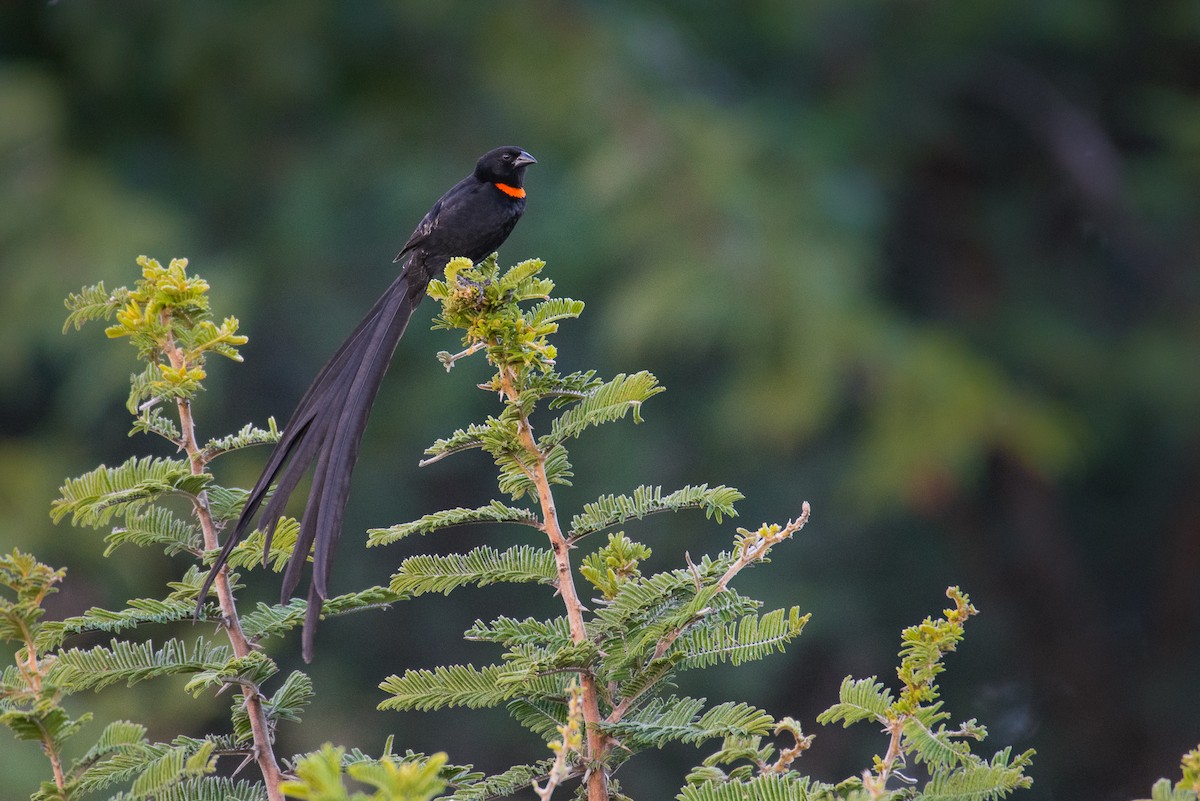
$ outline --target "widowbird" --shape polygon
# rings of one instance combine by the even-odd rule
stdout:
[[[466,257],[476,263],[493,252],[507,239],[525,209],[524,172],[536,159],[519,147],[507,146],[491,150],[479,159],[472,174],[457,183],[431,207],[393,261],[405,261],[398,276],[317,375],[300,400],[248,498],[234,528],[213,565],[198,598],[198,613],[216,576],[262,507],[258,528],[265,533],[264,558],[287,501],[311,465],[315,467],[299,535],[282,579],[281,603],[292,596],[311,548],[313,565],[302,638],[302,652],[306,663],[312,659],[315,627],[327,592],[333,556],[339,540],[352,474],[369,414],[396,346],[431,279],[442,272],[450,258]]]

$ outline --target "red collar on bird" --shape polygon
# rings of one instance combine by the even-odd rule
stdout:
[[[526,196],[526,192],[524,188],[511,186],[512,185],[496,182],[494,184],[500,191],[509,196],[515,198],[523,198]]]

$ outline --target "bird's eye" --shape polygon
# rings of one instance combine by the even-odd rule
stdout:
[[[513,157],[511,153],[506,153],[503,155],[503,159],[507,161],[511,161]]]

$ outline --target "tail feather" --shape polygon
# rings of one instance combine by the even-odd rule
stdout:
[[[252,529],[252,521],[263,508],[258,527],[265,532],[264,560],[270,545],[271,537],[290,497],[314,462],[316,467],[297,542],[282,579],[282,598],[285,602],[296,588],[311,549],[314,561],[302,642],[305,661],[311,660],[314,632],[327,591],[333,553],[340,536],[352,470],[356,462],[367,420],[393,353],[424,290],[423,275],[411,276],[405,268],[316,376],[300,400],[247,500],[236,524],[213,565],[198,599],[198,611],[217,573],[239,541]]]
[[[341,534],[345,500],[348,495],[352,470],[357,459],[370,412],[393,352],[407,325],[417,298],[411,298],[406,294],[384,328],[371,338],[368,352],[348,389],[344,407],[348,413],[339,416],[327,436],[332,437],[324,451],[329,457],[328,463],[318,469],[317,474],[321,476],[320,503],[316,524],[318,530],[331,535],[318,537],[314,554],[314,583],[321,597],[327,597],[327,583],[330,571],[332,553]]]

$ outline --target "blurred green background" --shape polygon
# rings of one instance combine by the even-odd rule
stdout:
[[[287,413],[319,366],[393,276],[392,257],[431,202],[492,146],[517,143],[535,155],[527,215],[501,253],[504,261],[541,256],[562,293],[588,302],[585,318],[561,332],[562,368],[656,372],[669,391],[646,406],[646,424],[606,427],[575,447],[576,483],[559,497],[564,515],[602,492],[628,491],[638,484],[728,483],[745,491],[741,522],[783,521],[811,501],[814,522],[766,568],[745,575],[744,591],[815,612],[810,628],[785,657],[686,679],[682,692],[754,702],[819,734],[801,768],[832,781],[860,771],[883,743],[869,728],[826,730],[814,724],[846,674],[893,676],[899,629],[943,607],[945,586],[960,583],[981,609],[942,683],[955,720],[977,717],[991,728],[990,747],[1038,748],[1031,799],[1125,799],[1145,794],[1200,737],[1200,282],[1200,3],[1113,0],[390,3],[10,1],[0,8],[0,541],[71,569],[54,614],[111,606],[181,574],[186,563],[126,549],[104,561],[100,533],[51,525],[46,511],[62,478],[160,446],[128,438],[123,403],[134,354],[93,327],[64,338],[62,297],[86,283],[132,284],[137,256],[184,257],[212,283],[217,312],[241,318],[246,365],[216,364],[196,412],[204,438]],[[318,634],[317,699],[304,725],[281,730],[283,755],[331,741],[377,753],[393,731],[399,748],[440,749],[489,771],[541,755],[540,746],[503,715],[377,713],[377,681],[406,667],[498,657],[458,638],[476,617],[553,613],[555,599],[492,588],[326,623]],[[493,410],[476,364],[445,374],[432,355],[457,343],[428,327],[429,303],[402,342],[367,435],[334,582],[341,592],[381,580],[408,553],[502,543],[514,533],[472,528],[365,554],[362,532],[448,506],[481,504],[494,494],[487,457],[472,453],[417,470],[425,444]],[[160,738],[221,725],[228,700],[190,701],[179,680],[87,697],[101,720],[133,716]],[[653,570],[726,546],[733,530],[689,516],[646,520],[628,531],[654,548]],[[625,790],[640,800],[669,798],[704,753],[682,746],[623,770]],[[47,773],[36,748],[0,734],[0,795],[24,798]],[[220,466],[222,483],[251,484],[266,454],[258,449]],[[256,574],[247,597],[271,599],[277,582]],[[299,643],[288,641],[281,660],[294,667]]]

